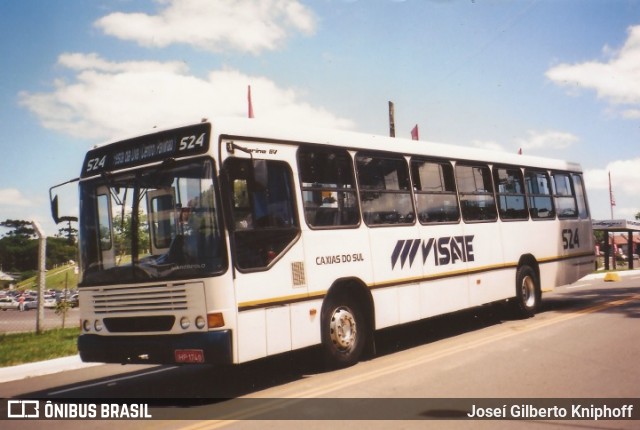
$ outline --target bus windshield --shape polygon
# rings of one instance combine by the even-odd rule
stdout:
[[[160,165],[117,174],[103,174],[98,178],[80,183],[80,218],[79,229],[82,276],[81,286],[113,284],[163,280],[197,278],[223,272],[228,267],[221,223],[221,215],[214,181],[215,175],[213,164],[208,158],[183,162],[168,161]]]

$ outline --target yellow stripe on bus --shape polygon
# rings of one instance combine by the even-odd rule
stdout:
[[[467,276],[485,272],[501,270],[514,269],[518,266],[518,262],[511,262],[492,265],[481,266],[469,269],[465,269],[436,273],[428,275],[404,278],[399,278],[383,282],[366,284],[368,288],[373,289],[388,288],[407,284],[430,281],[440,279],[463,276]],[[283,296],[238,303],[238,311],[244,311],[271,306],[283,305],[321,298],[326,296],[327,290],[308,293]],[[584,257],[594,255],[590,252],[586,252],[562,256],[545,257],[537,259],[539,264],[549,263],[576,258]]]

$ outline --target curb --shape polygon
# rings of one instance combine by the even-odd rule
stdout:
[[[577,282],[585,280],[589,280],[600,279],[604,280],[607,274],[611,273],[612,274],[617,274],[617,276],[621,277],[637,275],[640,275],[640,269],[635,269],[631,270],[615,271],[610,272],[606,272],[594,273],[587,275],[580,279],[574,282]]]
[[[73,356],[58,358],[50,360],[0,368],[0,383],[15,381],[25,379],[32,377],[49,375],[66,371],[73,370],[100,365],[104,363],[83,363],[78,355]]]

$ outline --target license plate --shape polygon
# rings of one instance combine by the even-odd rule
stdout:
[[[193,349],[187,350],[174,350],[175,360],[178,363],[204,363],[204,354],[203,350]]]

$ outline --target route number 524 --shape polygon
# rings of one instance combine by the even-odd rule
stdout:
[[[180,139],[178,151],[194,150],[196,147],[203,148],[204,146],[205,133],[203,133],[198,137],[194,135],[189,136],[185,136]]]
[[[575,230],[567,229],[563,229],[562,232],[563,249],[567,250],[568,249],[574,249],[580,247],[580,242],[579,235],[577,227]]]

